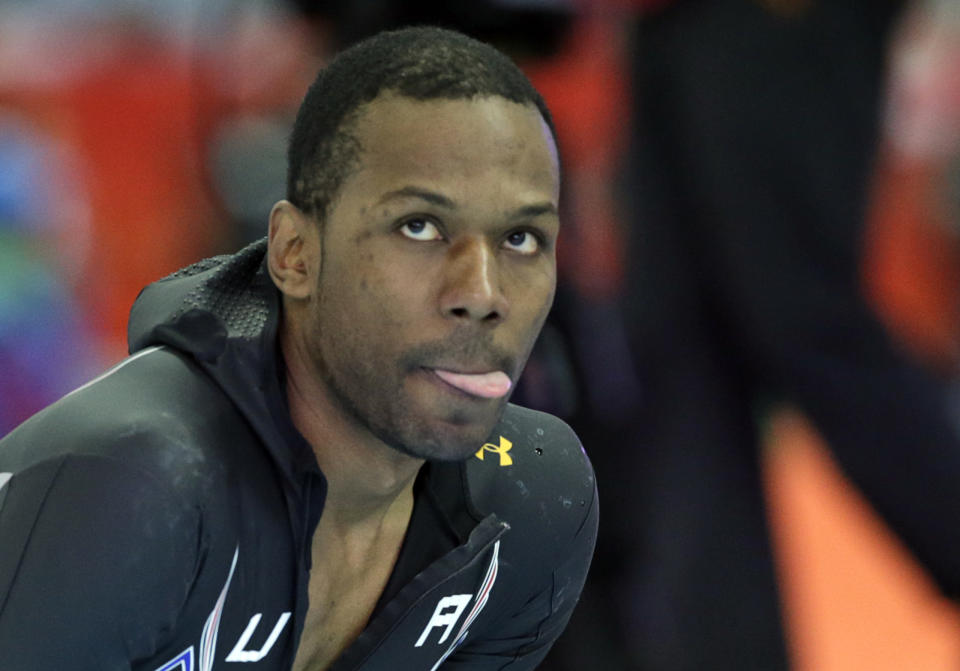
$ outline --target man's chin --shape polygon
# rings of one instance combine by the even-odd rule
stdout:
[[[411,456],[431,461],[457,462],[466,460],[477,452],[486,441],[492,429],[488,430],[471,427],[457,427],[453,429],[447,428],[433,432],[428,436],[421,436],[394,446],[401,451]]]
[[[462,461],[474,455],[487,442],[503,411],[501,406],[496,412],[483,418],[458,416],[449,417],[420,425],[413,435],[404,436],[398,444],[394,442],[394,447],[411,456],[432,461],[445,461],[449,462]]]

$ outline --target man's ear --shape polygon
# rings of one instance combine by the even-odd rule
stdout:
[[[281,292],[290,298],[297,299],[308,298],[316,286],[321,263],[319,226],[298,208],[287,200],[281,200],[274,205],[270,213],[267,256],[269,273],[274,283]]]

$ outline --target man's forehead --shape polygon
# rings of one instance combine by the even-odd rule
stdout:
[[[371,101],[359,107],[349,123],[355,129],[366,126],[383,124],[384,119],[392,119],[396,114],[421,115],[448,119],[452,127],[463,127],[477,122],[476,112],[488,117],[492,115],[503,117],[498,111],[508,109],[517,110],[542,124],[544,131],[552,138],[552,134],[538,107],[534,103],[516,102],[498,95],[487,95],[468,97],[419,99],[387,90]]]
[[[398,96],[383,96],[368,104],[353,124],[352,135],[359,145],[362,163],[370,164],[382,160],[400,160],[411,166],[421,162],[427,171],[439,159],[461,159],[477,163],[478,167],[499,159],[553,163],[553,173],[558,171],[558,156],[552,133],[535,105],[514,102],[498,96],[491,96],[459,99],[437,99],[421,100]]]

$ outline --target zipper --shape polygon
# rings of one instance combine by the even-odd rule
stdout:
[[[487,554],[509,529],[509,524],[491,514],[476,526],[465,544],[459,546],[435,561],[413,578],[391,601],[387,603],[354,641],[331,666],[329,671],[359,671],[400,624],[427,599],[441,589],[443,585],[456,579],[465,572],[473,569],[478,558]]]
[[[325,487],[321,487],[321,491],[316,495],[322,497],[320,501],[313,502],[313,483],[317,476],[308,472],[303,490],[302,505],[298,506],[291,493],[284,487],[292,529],[297,536],[295,540],[296,544],[296,562],[295,601],[292,643],[289,654],[288,663],[292,665],[298,650],[309,605],[309,579],[312,560],[312,534],[322,512],[323,498],[325,498]],[[300,528],[296,528],[296,514],[297,509],[302,509]],[[315,506],[318,510],[316,514],[313,513]]]

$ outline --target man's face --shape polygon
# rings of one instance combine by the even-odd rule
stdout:
[[[315,371],[354,420],[392,447],[419,458],[449,460],[466,458],[480,447],[498,420],[551,306],[556,281],[555,244],[558,231],[559,168],[552,137],[536,108],[493,97],[470,100],[421,101],[384,95],[363,108],[352,131],[362,147],[359,168],[345,180],[322,226],[318,287],[309,307],[307,342]]]

